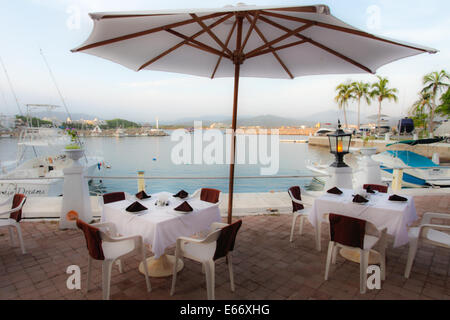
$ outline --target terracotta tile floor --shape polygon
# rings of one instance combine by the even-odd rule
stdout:
[[[336,265],[331,268],[329,281],[323,279],[328,238],[328,232],[323,232],[322,245],[325,249],[319,253],[314,248],[313,228],[309,224],[305,225],[304,236],[296,235],[294,243],[289,243],[291,215],[275,216],[249,216],[243,218],[243,226],[239,232],[233,258],[236,288],[234,293],[230,292],[226,264],[221,260],[216,267],[216,299],[404,299],[450,299],[450,250],[423,245],[419,248],[410,278],[406,280],[403,276],[408,250],[407,246],[393,249],[391,239],[387,254],[387,279],[382,284],[382,289],[370,291],[364,295],[359,294],[359,265],[339,257]],[[6,228],[0,229],[0,299],[101,299],[101,263],[94,263],[92,287],[90,293],[85,292],[87,261],[87,252],[83,235],[77,230],[60,231],[55,222],[33,222],[25,221],[21,223],[28,254],[23,255],[17,246],[11,247]],[[177,292],[172,298],[169,294],[171,278],[151,278],[153,290],[147,294],[144,278],[137,270],[138,260],[133,256],[124,260],[124,273],[120,274],[114,267],[111,285],[111,299],[206,299],[205,281],[199,264],[186,260],[177,282]],[[450,196],[415,197],[416,208],[420,216],[427,211],[450,213]],[[73,264],[80,265],[82,273],[82,290],[68,290],[66,286],[66,267]],[[172,247],[167,252],[174,252]]]

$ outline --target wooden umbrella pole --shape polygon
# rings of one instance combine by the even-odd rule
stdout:
[[[235,66],[234,85],[233,111],[232,124],[232,135],[230,167],[229,180],[228,207],[228,217],[227,222],[230,224],[232,221],[233,199],[234,179],[235,159],[236,135],[237,118],[238,96],[239,83],[240,71],[240,66],[243,61],[243,56],[241,52],[242,30],[242,24],[244,16],[236,15],[237,23],[236,49],[233,55],[233,61]]]

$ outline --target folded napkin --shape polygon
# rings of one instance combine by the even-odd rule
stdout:
[[[175,197],[180,197],[178,198],[183,199],[187,197],[188,195],[188,193],[186,191],[182,190],[180,191],[176,194],[172,196]]]
[[[402,197],[397,195],[393,195],[389,197],[389,200],[392,201],[407,201],[407,198]]]
[[[366,192],[371,194],[375,194],[375,192],[370,185],[368,187],[367,185]]]
[[[137,198],[141,200],[151,198],[151,196],[146,194],[146,192],[145,191],[141,191],[139,192],[135,195],[136,197]]]
[[[143,211],[148,209],[137,201],[136,201],[130,205],[126,209],[126,211],[131,212],[138,212]]]
[[[327,193],[335,194],[340,195],[343,193],[341,190],[336,187],[333,188],[327,191]]]
[[[358,203],[366,203],[370,200],[365,199],[365,198],[358,194],[355,197],[354,195],[353,202]]]
[[[193,209],[189,204],[188,202],[184,201],[183,203],[174,209],[174,210],[179,211],[185,212],[189,212],[193,211]]]

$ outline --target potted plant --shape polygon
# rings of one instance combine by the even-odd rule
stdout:
[[[84,154],[84,150],[82,147],[81,141],[80,141],[76,130],[72,128],[71,129],[67,128],[66,127],[66,132],[70,137],[71,141],[70,144],[66,145],[65,148],[65,152],[68,157],[74,161],[74,165],[80,165],[78,161],[83,155]]]

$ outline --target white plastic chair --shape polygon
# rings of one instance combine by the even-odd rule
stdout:
[[[293,216],[291,229],[290,238],[290,242],[293,242],[294,233],[296,221],[300,216],[299,234],[302,235],[303,229],[304,220],[309,216],[311,209],[310,207],[309,208],[305,208],[305,206],[310,206],[311,206],[312,205],[301,200],[296,199],[289,188],[288,192],[291,199],[294,203],[304,206],[304,207],[303,209],[293,212]]]
[[[135,253],[141,254],[144,267],[144,273],[148,292],[151,292],[151,285],[148,274],[146,255],[142,236],[138,235],[122,237],[124,236],[118,236],[115,225],[109,222],[102,223],[97,223],[88,225],[99,229],[101,241],[101,248],[103,253],[104,259],[100,259],[91,255],[90,251],[88,257],[87,291],[89,291],[89,286],[91,278],[91,274],[92,260],[102,260],[102,291],[104,300],[109,300],[110,296],[110,286],[112,266],[116,262],[119,268],[119,272],[122,273],[123,269],[121,259],[123,257],[130,254]],[[68,214],[68,220],[75,220],[69,216],[69,215],[74,213],[73,211]]]
[[[176,257],[173,270],[172,284],[171,288],[170,295],[174,295],[177,276],[177,269],[178,259],[183,259],[184,257],[202,263],[202,269],[204,270],[206,278],[207,296],[208,300],[215,300],[215,259],[226,257],[228,263],[231,291],[235,292],[234,278],[232,266],[232,258],[231,253],[234,248],[234,239],[224,239],[224,241],[231,245],[224,256],[216,257],[218,246],[218,240],[221,235],[223,227],[232,226],[224,223],[213,223],[211,226],[210,233],[203,239],[198,239],[187,237],[178,237],[176,244],[175,257]],[[238,220],[233,224],[237,228],[234,234],[235,237],[239,228],[240,228],[242,221]]]
[[[370,222],[366,221],[366,227],[365,232],[372,230],[378,232],[378,236],[369,235],[365,233],[363,243],[364,244],[363,248],[350,246],[331,240],[329,244],[326,263],[325,274],[325,280],[328,280],[329,270],[331,263],[335,265],[337,253],[339,248],[344,248],[354,250],[359,250],[360,258],[360,291],[363,295],[366,292],[367,272],[370,250],[378,244],[378,249],[380,254],[380,258],[381,280],[385,280],[385,271],[386,265],[385,261],[386,235],[387,229],[379,230]],[[333,216],[342,217],[354,220],[360,220],[353,218],[334,214],[330,214],[330,235],[333,227],[331,220]]]
[[[450,220],[450,214],[432,213],[428,212],[424,214],[419,227],[410,228],[408,233],[409,239],[409,251],[404,277],[409,278],[412,267],[418,247],[420,241],[422,242],[445,248],[450,248],[450,234],[442,231],[450,232],[450,225],[433,224],[432,219]]]
[[[26,196],[22,194],[16,194],[2,203],[1,202],[0,206],[4,205],[8,203],[12,203],[11,209],[7,211],[0,213],[0,217],[5,216],[9,217],[6,219],[0,219],[0,227],[8,227],[11,244],[14,245],[13,229],[16,229],[17,235],[21,249],[22,253],[25,254],[26,252],[20,225],[20,222],[22,218],[22,210],[24,205],[26,201]]]

